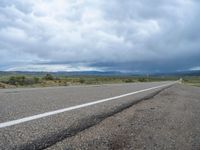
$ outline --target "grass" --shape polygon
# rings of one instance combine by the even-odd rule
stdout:
[[[150,77],[144,76],[95,76],[53,76],[50,74],[38,76],[36,75],[27,75],[9,74],[7,75],[0,75],[0,88],[6,88],[25,87],[41,87],[60,86],[78,85],[103,84],[126,83],[143,82],[165,81],[170,80],[178,80],[179,78],[180,77],[172,76],[167,76],[169,77],[163,76],[148,76]],[[184,78],[184,82],[188,81],[192,81],[190,80],[192,79],[185,80]],[[193,80],[192,80],[195,84],[196,82],[197,81]]]
[[[186,84],[194,86],[200,87],[200,76],[191,76],[193,77],[189,76],[185,76],[187,77],[183,77],[183,83]]]

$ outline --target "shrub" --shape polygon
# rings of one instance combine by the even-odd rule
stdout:
[[[36,77],[32,78],[28,78],[24,76],[11,76],[7,82],[8,84],[13,85],[17,85],[15,86],[19,85],[23,86],[24,85],[30,85],[35,84],[39,82],[39,78]]]
[[[33,77],[34,83],[39,83],[40,79],[38,77],[34,77],[34,79]]]
[[[82,84],[85,83],[85,79],[81,78],[80,80],[79,78],[79,82]]]
[[[16,83],[16,77],[12,76],[11,76],[8,81],[8,84],[15,85]]]
[[[6,86],[2,83],[0,81],[0,88],[6,88]]]
[[[54,80],[54,77],[50,74],[46,74],[44,77],[45,80]]]
[[[11,76],[8,81],[9,84],[14,85],[24,85],[25,83],[25,81],[26,77],[24,76]]]
[[[130,83],[134,81],[131,79],[126,79],[125,81],[126,83]]]
[[[145,78],[139,78],[138,81],[141,82],[146,82],[148,80]]]

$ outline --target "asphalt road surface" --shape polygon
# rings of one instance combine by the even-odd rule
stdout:
[[[77,150],[81,149],[94,150],[141,150],[200,150],[200,88],[178,84],[165,89],[153,97],[147,100],[142,101],[128,108],[105,119],[99,123],[83,131],[78,133],[74,136],[65,139],[59,142],[52,146],[47,148],[47,150]]]
[[[155,82],[151,83],[143,83],[121,84],[100,85],[90,86],[80,86],[62,87],[40,88],[14,89],[0,89],[0,150],[9,149],[43,149],[53,145],[60,141],[73,136],[82,131],[98,123],[104,119],[131,106],[139,101],[150,98],[163,89],[175,84],[175,82]]]

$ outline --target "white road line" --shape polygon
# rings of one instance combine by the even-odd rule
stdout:
[[[57,110],[44,113],[36,115],[23,118],[19,119],[6,122],[0,123],[0,128],[3,128],[19,124],[30,121],[42,118],[49,116],[55,115],[61,113],[73,110],[82,108],[93,105],[117,99],[128,96],[133,95],[135,94],[144,92],[156,89],[163,87],[164,87],[175,84],[176,83],[178,82],[173,82],[173,83],[161,85],[160,86],[152,87],[150,88],[137,91],[125,94],[113,97],[99,100],[87,103],[74,106],[62,109]]]

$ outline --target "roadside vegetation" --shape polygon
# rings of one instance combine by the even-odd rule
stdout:
[[[40,87],[59,86],[79,85],[99,84],[121,83],[125,83],[142,82],[165,81],[170,80],[176,80],[179,78],[177,77],[171,77],[145,76],[129,76],[125,77],[117,76],[54,76],[51,74],[46,73],[48,74],[40,76],[34,75],[17,75],[19,74],[12,75],[14,74],[8,75],[0,75],[0,88],[6,88],[25,87]]]
[[[200,76],[187,76],[183,77],[183,83],[189,85],[200,87]]]

